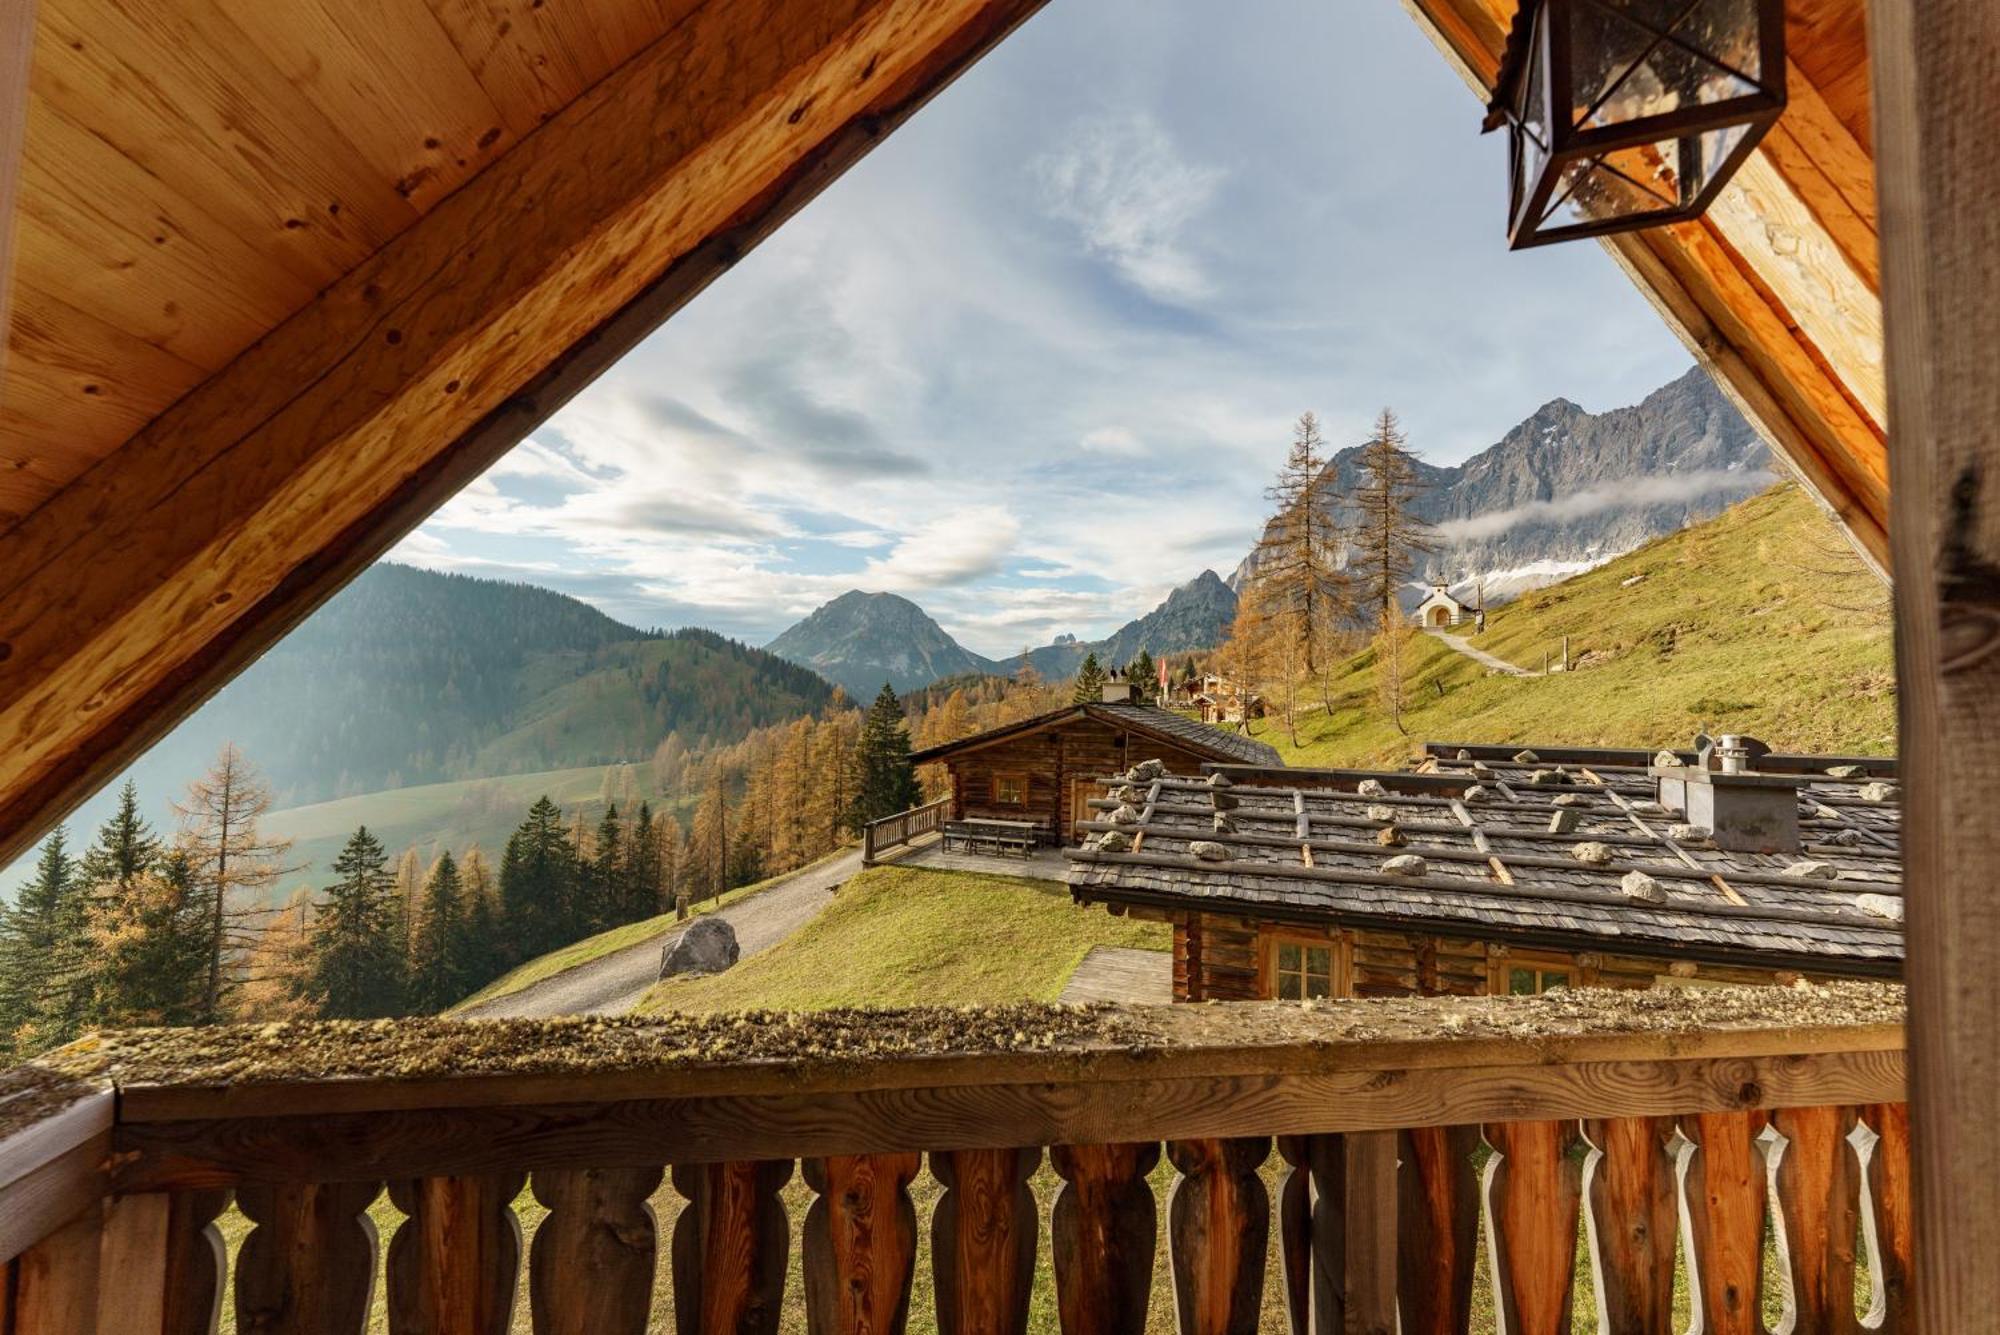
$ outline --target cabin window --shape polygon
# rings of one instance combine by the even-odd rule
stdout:
[[[1566,964],[1560,965],[1531,962],[1509,962],[1502,971],[1503,993],[1510,995],[1537,995],[1545,992],[1573,986],[1573,969]]]
[[[993,781],[993,800],[996,805],[1009,806],[1025,806],[1028,798],[1028,779],[1026,774],[995,774]]]
[[[1334,993],[1333,980],[1333,945],[1281,940],[1272,944],[1272,995],[1282,1000],[1300,1000],[1331,997]]]

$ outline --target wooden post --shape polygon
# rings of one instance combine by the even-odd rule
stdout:
[[[16,229],[14,220],[18,206],[21,158],[24,140],[35,23],[35,0],[0,0],[0,383],[4,383],[8,339],[12,241]]]
[[[1875,105],[1889,396],[1890,476],[1905,864],[1917,1299],[1923,1329],[1940,1332],[1979,1329],[2000,1304],[2000,1136],[2000,1048],[2000,901],[1990,891],[2000,860],[1990,835],[2000,786],[2000,538],[2000,378],[1992,375],[1992,349],[2000,343],[2000,221],[1991,204],[2000,165],[1976,128],[1999,122],[2000,7],[1985,0],[1873,0],[1868,24]]]

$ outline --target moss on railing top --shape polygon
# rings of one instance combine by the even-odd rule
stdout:
[[[899,1067],[951,1065],[958,1080],[1041,1067],[1082,1077],[1102,1063],[1172,1064],[1182,1072],[1337,1063],[1342,1058],[1434,1067],[1510,1051],[1516,1060],[1582,1055],[1690,1054],[1696,1050],[1813,1050],[1813,1032],[1896,1026],[1903,1018],[1903,991],[1894,984],[1840,983],[1731,989],[1576,990],[1529,998],[1434,998],[1134,1007],[1041,1005],[687,1016],[283,1023],[198,1029],[138,1029],[98,1034],[42,1059],[43,1070],[77,1079],[110,1080],[122,1088],[248,1086],[346,1081],[425,1081],[504,1076],[580,1076],[729,1070],[846,1073],[850,1085]]]

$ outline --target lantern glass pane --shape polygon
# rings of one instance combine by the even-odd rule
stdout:
[[[1571,86],[1572,104],[1567,111],[1571,125],[1596,125],[1629,120],[1634,113],[1627,109],[1625,90],[1635,67],[1660,40],[1659,34],[1628,16],[1587,0],[1577,0],[1567,8],[1570,18]]]
[[[1750,131],[1750,124],[1737,123],[1703,133],[1699,136],[1700,180],[1695,186],[1696,192],[1718,173],[1723,164]]]
[[[1760,28],[1757,0],[1698,0],[1684,20],[1673,29],[1675,39],[1716,63],[1751,81],[1762,80]]]
[[[1564,166],[1541,225],[1545,230],[1664,212],[1674,207],[1675,203],[1625,177],[1615,167],[1597,158],[1570,162]]]
[[[1760,90],[1752,78],[1759,67],[1759,29],[1753,0],[1605,0],[1622,11],[1617,23],[1608,25],[1611,31],[1653,31],[1652,44],[1622,78],[1616,75],[1609,95],[1576,123],[1587,128],[1614,126],[1636,119],[1753,95]],[[1578,0],[1575,13],[1612,14],[1593,0]],[[1591,67],[1596,59],[1579,44],[1574,57],[1580,69]],[[1630,40],[1625,38],[1616,48],[1622,54]],[[1572,26],[1581,44],[1583,29]]]

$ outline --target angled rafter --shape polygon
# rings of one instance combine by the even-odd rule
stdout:
[[[33,44],[35,0],[0,0],[0,377],[4,377],[11,288],[12,254],[28,103],[28,86]]]
[[[0,543],[0,859],[18,853],[56,813],[105,779],[701,288],[1034,9],[1040,0],[706,0],[644,52],[623,65],[1,539]]]

